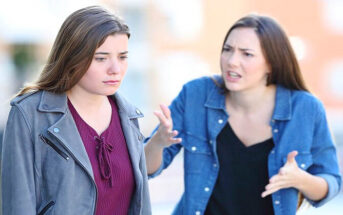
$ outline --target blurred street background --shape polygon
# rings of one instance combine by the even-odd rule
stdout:
[[[310,90],[324,103],[331,129],[336,141],[341,169],[343,165],[343,15],[343,0],[337,0],[172,0],[10,0],[12,1],[0,0],[0,137],[8,115],[10,99],[24,83],[35,80],[40,72],[47,58],[58,30],[66,17],[75,10],[90,5],[104,5],[126,20],[131,30],[131,37],[129,41],[129,68],[124,82],[120,90],[129,101],[141,109],[145,116],[140,122],[143,134],[147,137],[158,122],[153,113],[160,103],[169,104],[181,89],[182,85],[193,78],[220,73],[219,64],[220,52],[224,37],[230,26],[239,18],[249,13],[267,14],[273,17],[282,25],[289,37],[296,52],[306,82]],[[171,214],[183,191],[182,152],[175,159],[172,165],[158,177],[149,181],[154,215]],[[298,213],[303,215],[316,214],[343,215],[343,195],[342,193],[331,202],[319,209],[310,208]]]

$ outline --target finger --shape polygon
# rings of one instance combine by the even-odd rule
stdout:
[[[280,189],[269,189],[271,190],[267,190],[262,193],[261,196],[263,198],[273,193],[278,191]]]
[[[275,175],[269,179],[269,183],[273,183],[278,181],[281,180],[282,176],[283,175],[277,174]]]
[[[280,167],[279,174],[280,175],[286,175],[287,171],[288,170],[284,167],[282,167],[281,169]]]
[[[289,187],[289,183],[286,181],[276,181],[278,182],[270,183],[269,184],[265,186],[265,189],[266,191],[269,190],[281,189]]]
[[[161,111],[155,111],[153,112],[155,116],[159,119],[161,125],[168,129],[169,129],[170,125],[170,122],[168,120]]]
[[[171,119],[171,114],[170,110],[166,105],[162,104],[160,104],[160,109],[161,107],[162,112],[167,119]]]
[[[295,159],[296,155],[297,157],[298,152],[297,151],[293,151],[289,153],[287,157],[287,163],[292,163],[296,162]]]
[[[181,143],[182,142],[182,138],[171,138],[170,142],[174,144]]]

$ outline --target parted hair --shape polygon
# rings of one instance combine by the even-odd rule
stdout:
[[[274,84],[281,85],[289,89],[309,91],[305,85],[296,56],[292,47],[286,34],[279,24],[275,20],[270,17],[266,16],[252,14],[243,17],[234,23],[228,31],[223,42],[222,51],[225,43],[228,37],[233,30],[237,28],[253,28],[259,39],[262,51],[265,58],[270,67],[271,71],[267,79],[267,85]],[[221,88],[225,88],[226,85],[220,84]]]
[[[99,6],[90,6],[78,10],[74,12],[66,18],[59,31],[55,40],[47,61],[37,81],[27,85],[19,91],[17,95],[22,95],[29,92],[41,90],[44,90],[55,93],[62,93],[67,91],[77,84],[88,69],[92,61],[95,52],[98,47],[102,45],[105,40],[109,35],[120,34],[125,34],[130,37],[129,27],[118,17],[104,8]]]

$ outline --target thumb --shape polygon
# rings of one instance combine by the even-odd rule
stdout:
[[[289,153],[287,157],[287,163],[291,163],[296,162],[295,159],[296,155],[297,157],[298,152],[297,151],[293,151]]]

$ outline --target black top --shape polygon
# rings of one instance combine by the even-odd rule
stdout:
[[[264,215],[274,215],[271,194],[264,198],[260,197],[269,180],[268,173],[268,155],[274,145],[272,138],[257,144],[247,147],[240,141],[228,123],[227,124],[220,133],[217,138],[217,151],[220,168],[218,177],[216,183],[205,212],[206,215]]]

